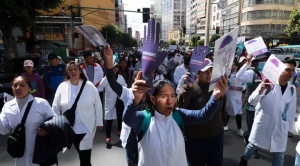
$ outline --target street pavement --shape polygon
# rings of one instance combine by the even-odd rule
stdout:
[[[117,130],[116,121],[114,121],[113,124],[111,145],[105,144],[105,127],[101,132],[97,132],[94,140],[94,144],[92,152],[92,162],[93,166],[126,166],[126,156],[125,149],[122,148],[120,142],[117,137]],[[239,161],[242,154],[245,148],[245,144],[242,138],[236,134],[237,129],[234,117],[231,117],[229,123],[229,130],[225,131],[224,142],[224,153],[223,166],[238,166]],[[58,156],[58,161],[59,166],[79,166],[79,161],[77,153],[73,147],[64,153],[60,153]],[[291,166],[294,164],[295,154],[295,148],[297,143],[300,139],[300,135],[295,135],[291,138],[288,138],[288,142],[284,166]],[[14,166],[13,159],[6,153],[6,143],[7,135],[4,136],[0,135],[0,166]],[[259,150],[261,157],[260,159],[256,159],[252,158],[248,163],[249,166],[266,166],[271,165],[272,158],[272,154],[264,150]],[[242,114],[242,120],[243,124],[242,128],[246,131],[245,114]]]

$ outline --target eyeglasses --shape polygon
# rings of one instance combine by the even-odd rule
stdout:
[[[79,71],[79,69],[68,69],[68,73],[75,72]]]

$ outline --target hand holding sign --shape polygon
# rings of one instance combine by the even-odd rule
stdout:
[[[151,93],[153,85],[152,84],[153,79],[152,76],[153,70],[154,72],[159,65],[163,62],[167,55],[167,52],[164,51],[158,54],[159,41],[160,25],[159,23],[156,23],[154,18],[150,18],[148,22],[148,29],[146,32],[146,25],[144,28],[143,53],[142,51],[142,78],[145,80],[147,85],[150,89],[149,93]]]
[[[188,82],[192,83],[194,80],[199,70],[200,70],[206,66],[208,63],[209,65],[209,61],[205,61],[205,58],[206,56],[209,52],[209,48],[206,46],[197,46],[199,47],[195,47],[193,53],[192,51],[192,55],[189,66],[190,68],[190,76]]]

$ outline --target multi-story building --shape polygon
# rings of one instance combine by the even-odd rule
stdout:
[[[132,28],[130,27],[128,27],[128,33],[131,37],[132,35]]]
[[[165,43],[168,39],[168,33],[175,30],[182,30],[182,27],[185,26],[186,20],[185,22],[186,8],[186,0],[163,0],[162,2],[162,6],[161,6],[163,10],[162,11],[162,39]],[[182,35],[180,35],[180,40],[183,41],[182,39]]]
[[[125,32],[126,32],[126,15],[124,13],[124,5],[122,2],[121,4],[115,3],[115,9],[116,7],[115,16],[115,25],[119,27],[119,28]]]
[[[258,36],[262,36],[266,40],[270,38],[275,38],[279,39],[279,43],[285,42],[288,38],[284,31],[287,26],[291,12],[298,6],[299,8],[300,0],[255,0],[257,1],[249,0],[243,0],[241,14],[241,26],[240,33],[248,38],[253,38]]]
[[[153,16],[156,20],[159,24],[160,22],[160,29],[162,32],[162,0],[154,0],[154,7],[153,11],[154,9],[153,14],[154,12]],[[160,40],[162,40],[162,33],[160,33]]]
[[[220,25],[220,34],[224,35],[225,34],[229,32],[234,28],[240,24],[240,17],[241,11],[239,10],[240,8],[240,2],[242,1],[236,0],[230,0],[232,1],[227,1],[227,4],[225,8],[223,9],[222,10],[220,14],[221,16],[219,20]]]
[[[141,40],[140,36],[140,32],[139,31],[135,31],[135,39],[139,42]]]

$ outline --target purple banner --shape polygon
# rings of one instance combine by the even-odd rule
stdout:
[[[209,47],[205,46],[197,46],[199,47],[195,47],[192,53],[191,59],[189,65],[190,71],[190,76],[188,82],[193,83],[198,72],[200,70],[205,67],[205,66],[209,64],[209,61],[205,61],[205,58],[206,56],[209,52]]]

